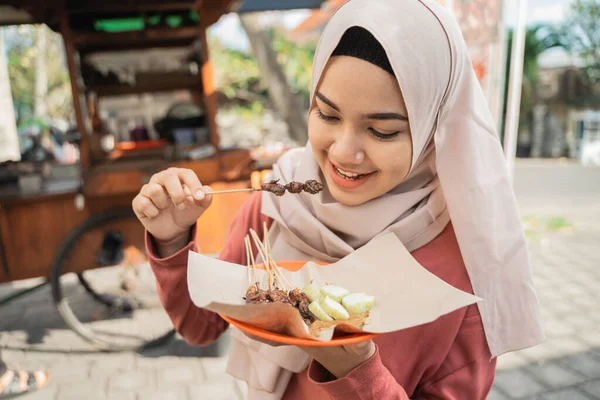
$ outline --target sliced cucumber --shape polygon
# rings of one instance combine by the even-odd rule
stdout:
[[[343,297],[349,294],[348,290],[344,288],[332,285],[324,285],[320,290],[322,297],[328,297],[338,303],[341,303]]]
[[[361,314],[365,313],[369,311],[373,308],[375,304],[375,300],[374,296],[371,296],[364,293],[355,293],[345,296],[342,300],[342,304],[345,308],[350,314]]]
[[[350,318],[350,316],[348,312],[341,304],[334,300],[328,297],[324,297],[320,299],[320,304],[323,310],[331,317],[336,320],[346,320]]]
[[[320,303],[320,300],[317,299],[309,304],[309,309],[319,320],[324,321],[331,321],[333,320],[323,309]]]
[[[320,298],[320,292],[317,286],[313,284],[307,284],[301,291],[301,293],[303,293],[306,295],[310,302],[312,302]]]

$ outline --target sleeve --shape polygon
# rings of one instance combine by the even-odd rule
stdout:
[[[194,345],[207,345],[217,339],[228,327],[228,323],[217,314],[195,306],[191,300],[187,286],[187,273],[188,251],[197,251],[197,244],[192,240],[178,252],[166,258],[159,258],[152,236],[146,231],[146,249],[150,265],[156,277],[158,294],[164,308],[177,330],[188,343]],[[253,195],[238,212],[232,224],[224,249],[219,258],[234,263],[245,264],[245,252],[242,240],[251,227],[260,235],[262,235],[262,222],[267,220],[260,214],[261,205],[260,196]],[[195,225],[189,237],[195,238]]]
[[[327,392],[332,399],[355,400],[377,399],[404,400],[428,400],[432,399],[455,400],[464,399],[485,400],[492,386],[495,376],[496,360],[492,359],[483,329],[481,318],[476,307],[472,307],[466,315],[458,333],[449,351],[441,365],[431,379],[420,383],[410,396],[382,362],[379,347],[373,357],[352,371],[345,377],[336,380],[326,369],[313,360],[308,371],[309,379]],[[398,350],[398,357],[402,357],[402,346]],[[407,346],[404,351],[411,351]]]
[[[375,354],[367,361],[352,371],[346,376],[340,379],[336,379],[323,367],[317,362],[313,360],[309,367],[308,374],[309,378],[312,382],[326,391],[331,399],[336,400],[355,400],[378,399],[401,400],[409,400],[409,397],[401,385],[397,383],[395,379],[387,368],[382,364],[378,347]]]

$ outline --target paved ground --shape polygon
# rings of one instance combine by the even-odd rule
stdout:
[[[524,216],[527,220],[534,271],[548,336],[547,342],[534,348],[500,357],[497,378],[489,399],[600,399],[600,300],[597,294],[600,284],[600,187],[600,169],[586,169],[576,166],[559,166],[547,163],[520,163],[515,185]],[[143,400],[244,399],[244,387],[224,373],[228,343],[227,335],[218,343],[207,348],[192,348],[176,337],[165,346],[140,353],[98,353],[67,329],[50,302],[50,291],[46,288],[0,309],[0,352],[9,365],[28,368],[47,367],[52,375],[52,383],[44,391],[21,398],[25,400],[106,400]],[[544,227],[545,222],[557,227],[556,217],[562,217],[573,226],[549,233]],[[150,322],[153,329],[166,328],[163,314],[157,313],[145,321],[144,327]],[[126,319],[109,321],[111,328],[132,324]],[[14,285],[0,285],[0,296],[14,289]],[[80,312],[85,312],[87,303],[82,296]],[[23,282],[18,285],[28,285],[33,282]]]

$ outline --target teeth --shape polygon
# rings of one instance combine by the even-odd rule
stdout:
[[[338,174],[339,175],[347,179],[352,180],[356,180],[361,177],[364,175],[347,172],[344,172],[339,169],[336,167],[334,167],[336,171]]]

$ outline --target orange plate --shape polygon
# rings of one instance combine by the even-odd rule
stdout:
[[[291,345],[311,347],[329,347],[353,344],[372,339],[380,334],[370,333],[338,333],[333,337],[331,341],[320,341],[316,340],[299,338],[273,332],[257,327],[245,322],[239,321],[221,314],[222,318],[245,333],[269,341]],[[292,272],[299,270],[307,261],[282,261],[277,263],[278,266]],[[264,269],[264,264],[258,264],[256,268]],[[320,265],[326,265],[326,263],[316,263]]]

